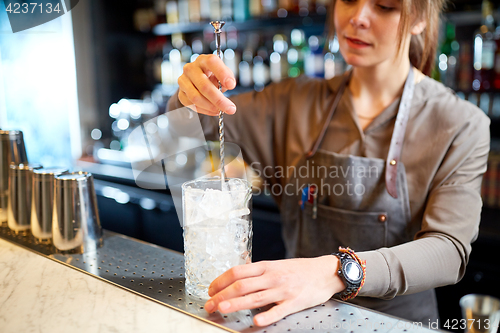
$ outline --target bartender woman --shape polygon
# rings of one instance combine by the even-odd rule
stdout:
[[[255,324],[261,326],[271,324],[290,314],[325,302],[335,294],[350,302],[424,324],[439,318],[434,288],[458,282],[463,277],[471,250],[471,244],[477,237],[482,204],[480,190],[482,176],[486,169],[489,147],[489,120],[477,107],[460,99],[450,90],[427,76],[434,62],[440,15],[446,0],[333,0],[333,24],[344,60],[353,68],[342,76],[327,80],[300,77],[269,85],[261,92],[246,93],[227,99],[218,89],[217,79],[226,90],[236,86],[233,74],[216,55],[201,55],[192,63],[185,65],[183,75],[179,79],[179,96],[168,101],[170,110],[185,106],[195,108],[200,115],[206,133],[217,139],[217,110],[236,115],[224,117],[226,141],[240,145],[248,163],[262,172],[265,166],[269,182],[282,188],[282,194],[276,197],[281,209],[284,238],[288,259],[253,263],[232,268],[211,283],[205,310],[225,313],[275,304],[272,308],[253,317]],[[309,172],[291,172],[305,166]],[[269,167],[277,171],[290,171],[270,173]]]

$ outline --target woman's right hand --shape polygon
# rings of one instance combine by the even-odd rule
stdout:
[[[194,62],[186,64],[183,69],[183,74],[178,78],[179,90],[178,97],[180,102],[185,106],[196,106],[196,112],[212,116],[218,115],[220,110],[228,114],[234,114],[236,110],[235,104],[221,93],[235,88],[236,82],[232,72],[217,55],[211,54],[204,54],[197,57]],[[220,80],[223,92],[219,91],[218,84]]]

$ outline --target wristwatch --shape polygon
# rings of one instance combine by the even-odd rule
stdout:
[[[346,300],[354,297],[353,294],[356,295],[361,286],[363,280],[364,274],[363,269],[359,262],[348,253],[338,252],[340,253],[332,253],[338,258],[340,262],[340,266],[337,272],[339,277],[340,277],[346,286],[346,288],[340,293],[341,299]]]

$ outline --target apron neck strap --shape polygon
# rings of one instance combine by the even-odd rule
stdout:
[[[409,73],[405,83],[403,92],[399,107],[395,125],[392,136],[389,151],[386,162],[385,180],[388,193],[394,198],[398,198],[397,187],[397,168],[400,161],[404,138],[407,125],[415,87],[413,66],[410,65]]]
[[[415,86],[414,79],[413,66],[410,64],[410,69],[405,83],[403,92],[399,107],[395,125],[392,136],[386,163],[385,179],[387,192],[394,198],[398,198],[397,189],[397,168],[400,161],[404,138]],[[321,144],[336,109],[352,75],[352,70],[345,73],[332,106],[323,123],[323,126],[318,136],[314,142],[311,148],[306,155],[307,159],[313,158]]]

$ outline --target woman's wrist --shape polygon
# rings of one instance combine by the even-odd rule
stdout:
[[[346,288],[346,285],[338,275],[338,271],[340,267],[340,260],[336,256],[332,255],[326,255],[318,258],[323,261],[322,267],[324,267],[325,277],[327,285],[332,285],[329,289],[334,291],[331,296],[342,291]]]

